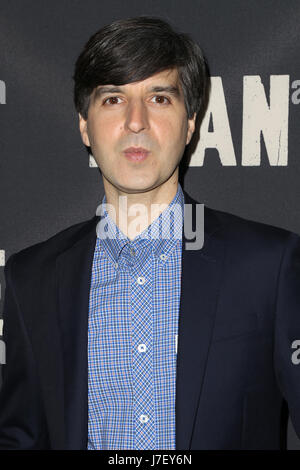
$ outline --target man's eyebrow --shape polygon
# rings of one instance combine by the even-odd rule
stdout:
[[[180,93],[179,87],[174,85],[169,85],[167,86],[155,86],[150,88],[150,91],[153,92],[163,92],[168,93],[177,97],[180,97],[181,94]]]
[[[99,99],[103,94],[116,93],[121,93],[123,92],[121,88],[120,87],[110,86],[100,86],[95,90],[93,100],[95,101]],[[181,94],[178,86],[174,85],[170,85],[166,86],[154,86],[149,89],[150,92],[163,92],[168,93],[177,97],[178,99],[181,95]]]
[[[107,86],[100,86],[95,90],[93,100],[95,101],[100,98],[103,94],[112,93],[120,93],[122,92],[121,88],[117,87]]]

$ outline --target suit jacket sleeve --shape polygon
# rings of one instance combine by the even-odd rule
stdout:
[[[36,364],[35,360],[17,296],[14,289],[12,272],[16,255],[12,255],[8,260],[5,267],[5,276],[6,284],[3,315],[3,338],[6,350],[6,360],[2,368],[2,377],[3,381],[0,393],[0,449],[40,449],[47,448],[47,436],[41,396],[38,380]]]
[[[275,316],[274,345],[274,366],[278,384],[284,398],[288,405],[291,420],[298,437],[300,438],[300,356],[298,353],[298,361],[294,361],[297,355],[297,350],[295,346],[300,344],[300,238],[297,234],[290,232],[284,251],[281,262],[281,266],[278,281],[278,285]]]

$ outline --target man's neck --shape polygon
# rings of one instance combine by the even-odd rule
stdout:
[[[165,210],[175,197],[178,189],[178,179],[168,182],[149,191],[142,193],[127,193],[118,190],[110,184],[105,186],[106,208],[110,217],[122,232],[125,235],[132,240],[146,229]]]

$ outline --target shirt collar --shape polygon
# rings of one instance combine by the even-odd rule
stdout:
[[[112,260],[114,262],[118,262],[119,257],[124,247],[128,245],[130,249],[138,250],[143,247],[151,251],[154,256],[159,257],[163,254],[165,260],[168,256],[168,253],[181,241],[184,211],[184,195],[180,183],[178,182],[177,192],[170,204],[163,211],[147,228],[132,240],[131,240],[122,232],[109,215],[106,209],[106,197],[104,193],[101,204],[97,207],[96,215],[102,215],[97,225],[97,233],[96,250],[103,249]]]

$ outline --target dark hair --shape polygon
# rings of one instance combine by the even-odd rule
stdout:
[[[99,85],[113,84],[118,86],[146,79],[152,75],[167,69],[177,67],[183,91],[185,104],[188,117],[191,118],[195,112],[199,112],[203,103],[207,80],[206,64],[201,50],[198,44],[191,39],[186,33],[177,32],[165,21],[159,18],[145,15],[139,17],[122,19],[105,26],[91,36],[77,60],[73,77],[75,82],[74,91],[74,101],[76,110],[87,120],[91,92]]]

